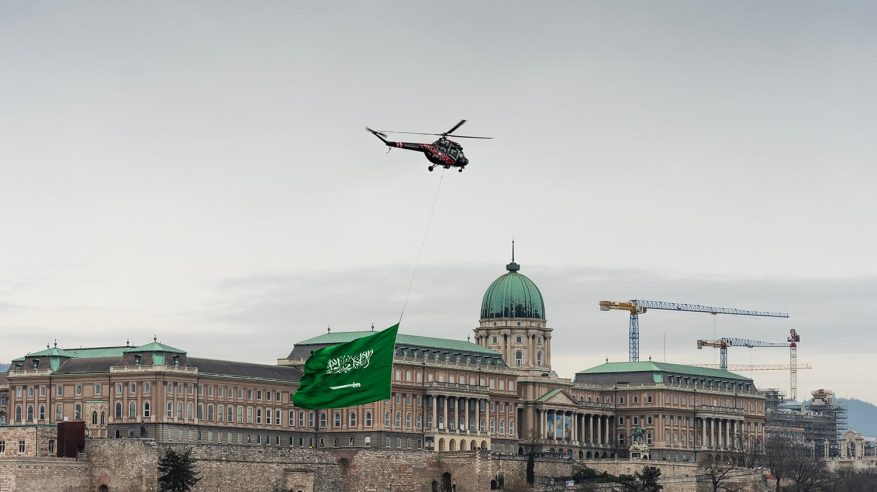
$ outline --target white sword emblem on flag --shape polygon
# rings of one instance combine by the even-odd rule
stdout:
[[[337,386],[330,386],[330,390],[334,390],[346,388],[357,388],[361,387],[361,383],[350,383],[352,384],[348,384]]]

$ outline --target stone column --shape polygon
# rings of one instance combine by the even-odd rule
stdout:
[[[702,433],[701,437],[700,446],[702,448],[706,448],[707,446],[707,425],[706,418],[701,418],[702,424]]]
[[[588,441],[591,445],[595,444],[594,433],[594,425],[595,427],[594,419],[595,415],[591,413],[589,421],[589,437]]]
[[[579,429],[578,420],[579,414],[573,411],[572,416],[572,437],[571,439],[573,443],[579,443],[579,437],[578,433]]]
[[[466,398],[465,400],[464,398],[465,406],[464,414],[465,424],[465,428],[467,433],[471,431],[470,427],[469,414],[469,407],[470,399]]]
[[[551,337],[549,334],[546,338],[545,350],[543,354],[543,365],[550,366],[551,343]]]
[[[545,439],[545,412],[540,409],[536,411],[536,439],[541,441],[541,440]]]
[[[443,424],[444,428],[442,430],[445,432],[447,432],[449,428],[448,423],[448,397],[444,395],[443,400],[444,403],[443,408]]]
[[[480,404],[481,400],[480,399],[476,399],[475,417],[476,423],[475,422],[476,433],[480,433]]]
[[[598,445],[602,445],[602,416],[597,416],[596,431],[596,444]]]
[[[709,419],[709,433],[708,448],[711,449],[714,447],[715,443],[715,438],[714,419],[710,418]]]
[[[438,428],[437,413],[437,408],[438,402],[435,396],[431,396],[432,410],[432,420],[431,429],[435,430]]]

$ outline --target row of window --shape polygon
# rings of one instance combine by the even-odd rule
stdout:
[[[282,393],[277,391],[247,388],[241,388],[209,385],[208,390],[208,396],[218,395],[221,399],[227,396],[232,400],[236,391],[238,400],[243,400],[245,392],[248,400],[281,401]],[[142,383],[134,382],[125,383],[121,382],[115,383],[115,395],[123,395],[127,386],[128,395],[136,395],[140,389],[143,395],[151,394],[151,383],[147,381]],[[166,386],[166,394],[176,393],[181,395],[185,393],[193,394],[197,385],[200,396],[203,395],[204,386],[191,383],[168,382]],[[47,386],[15,386],[15,395],[20,398],[27,394],[28,398],[38,395],[44,398],[47,394]],[[92,396],[102,396],[102,384],[92,384]],[[83,383],[73,385],[75,397],[83,395]],[[56,388],[56,396],[64,396],[64,385],[58,384]]]
[[[16,386],[15,391],[16,397],[23,397],[26,391],[27,397],[33,397],[38,393],[41,398],[47,395],[47,386]],[[139,387],[137,382],[133,382],[127,384],[129,394],[133,395],[137,394],[138,388],[142,386],[143,394],[149,394],[151,390],[151,382],[144,382]],[[102,396],[102,384],[97,383],[92,385],[92,396]],[[124,394],[126,383],[115,383],[115,394],[120,395]],[[75,396],[82,396],[84,384],[74,384],[73,387]],[[56,392],[56,396],[63,397],[65,385],[60,384],[55,386]]]
[[[516,335],[515,338],[515,343],[519,344],[523,343],[523,337],[520,335]],[[541,346],[543,343],[544,338],[543,336],[539,336],[538,335],[537,340],[536,344]],[[492,336],[491,339],[491,343],[494,344],[498,344],[498,337],[496,336]]]
[[[27,449],[26,442],[25,440],[18,440],[18,454],[22,454],[26,453]],[[7,450],[7,445],[5,440],[0,440],[0,454],[5,454]],[[51,440],[50,443],[54,443]]]
[[[481,377],[477,379],[473,374],[467,377],[463,374],[458,376],[452,372],[447,375],[447,383],[452,384],[459,384],[463,385],[487,387],[492,390],[497,389],[504,391],[508,388],[508,391],[514,391],[515,387],[514,380],[510,380]],[[446,378],[444,371],[436,371],[436,373],[430,372],[427,373],[427,382],[435,382],[444,383]],[[397,369],[395,375],[395,381],[403,382],[401,370]],[[411,371],[406,371],[404,375],[404,381],[411,382]],[[418,383],[422,382],[421,373],[418,371],[415,378]]]
[[[35,409],[34,405],[27,405],[26,412],[26,420],[23,419],[23,408],[20,404],[15,407],[13,422],[20,422],[24,421],[31,422],[35,421]],[[36,420],[41,421],[47,420],[46,408],[46,404],[41,404],[37,408],[38,412]],[[63,405],[60,403],[56,403],[56,411],[55,420],[59,422],[63,420]],[[74,420],[81,420],[82,411],[82,407],[81,403],[76,403],[74,407]]]
[[[752,390],[751,383],[738,383],[720,380],[714,380],[699,378],[693,378],[681,376],[671,376],[667,377],[669,384],[689,387],[711,389],[715,389],[721,391],[729,391],[748,392]]]

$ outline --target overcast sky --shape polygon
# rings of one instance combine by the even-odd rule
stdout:
[[[877,4],[866,2],[446,2],[439,4],[359,2],[21,2],[4,2],[0,18],[0,362],[40,349],[55,338],[65,347],[148,342],[153,335],[196,356],[272,363],[300,340],[326,331],[390,326],[398,317],[440,178],[441,191],[401,331],[464,339],[477,324],[481,295],[509,261],[509,242],[514,236],[521,270],[541,287],[555,339],[554,367],[564,378],[606,360],[627,360],[627,315],[598,311],[598,300],[641,298],[790,312],[788,321],[650,311],[641,318],[642,355],[671,362],[711,363],[718,354],[694,348],[696,339],[727,335],[781,342],[794,327],[802,334],[798,359],[815,367],[800,374],[801,393],[824,386],[841,394],[877,402],[877,388],[867,373],[877,344],[872,313],[877,290],[875,211],[877,108]],[[465,117],[460,133],[495,136],[490,141],[461,141],[471,163],[464,173],[427,172],[423,155],[384,148],[364,127],[441,133]],[[789,361],[784,349],[731,350],[731,363],[781,363]],[[788,372],[753,373],[759,386],[788,389]]]

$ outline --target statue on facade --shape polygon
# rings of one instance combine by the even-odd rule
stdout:
[[[646,430],[639,426],[636,426],[631,432],[631,445],[629,449],[630,459],[650,459],[649,446],[642,440]]]

